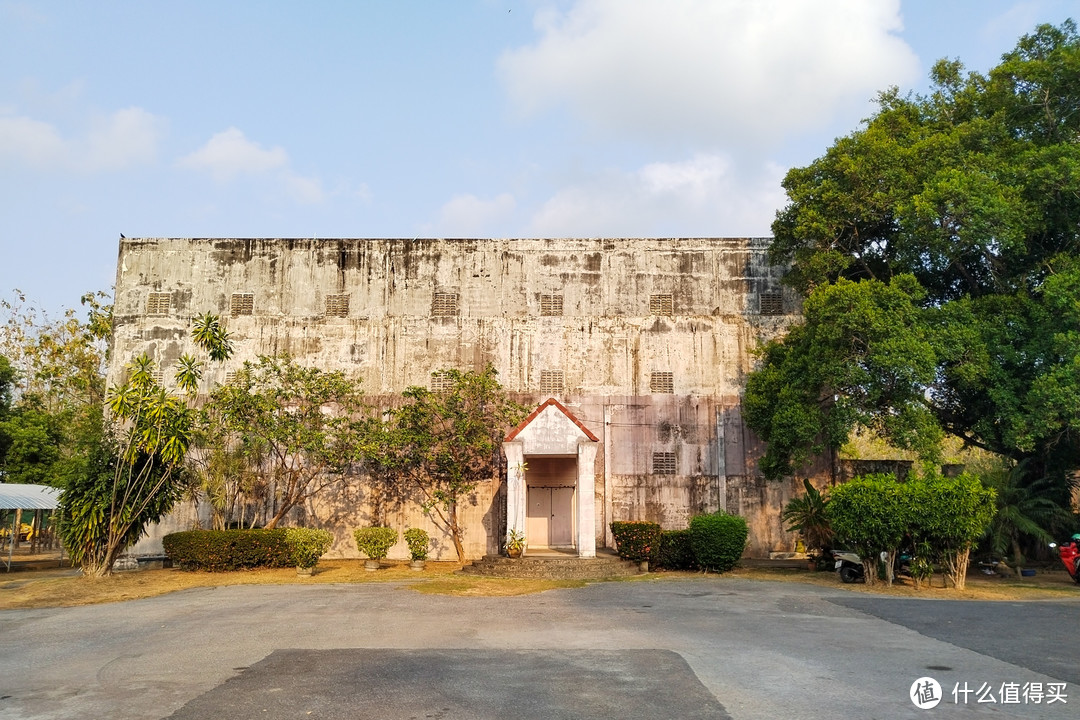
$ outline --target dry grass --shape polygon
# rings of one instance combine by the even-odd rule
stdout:
[[[265,569],[222,573],[188,572],[172,569],[119,573],[107,578],[97,579],[74,576],[72,570],[30,570],[0,576],[0,609],[60,607],[116,602],[157,596],[189,588],[265,584],[380,583],[391,582],[402,583],[417,592],[468,597],[502,597],[536,593],[559,588],[584,587],[589,582],[577,580],[502,579],[454,575],[460,564],[429,561],[423,572],[409,570],[407,562],[388,561],[383,569],[376,572],[364,571],[363,560],[323,560],[312,577],[298,577],[294,569]],[[683,572],[660,572],[624,580],[655,582],[706,577],[722,583],[726,578],[735,578],[809,584],[854,592],[891,596],[959,600],[987,600],[1010,601],[1080,598],[1080,588],[1063,572],[1041,570],[1034,579],[990,578],[975,574],[969,577],[964,591],[942,588],[940,576],[935,578],[932,586],[916,590],[907,582],[902,581],[890,588],[879,585],[873,588],[860,584],[843,585],[835,573],[788,569],[740,568],[722,576]]]
[[[581,587],[588,583],[582,581],[465,577],[451,574],[461,568],[461,564],[450,562],[428,562],[425,571],[411,571],[407,561],[386,561],[383,568],[375,572],[365,571],[363,560],[323,560],[312,577],[299,577],[294,569],[263,569],[218,573],[181,571],[177,569],[147,570],[117,573],[107,578],[90,578],[74,575],[72,570],[28,570],[6,577],[0,574],[0,609],[64,607],[124,601],[157,596],[185,589],[236,585],[358,583],[405,583],[410,588],[423,593],[481,597],[510,596],[541,592],[552,589]]]
[[[911,597],[929,599],[962,600],[1024,601],[1071,598],[1080,599],[1080,587],[1064,572],[1040,570],[1034,578],[1007,578],[986,576],[973,572],[968,575],[965,589],[960,591],[942,586],[942,577],[936,574],[930,584],[924,583],[917,591],[909,579],[900,579],[890,588],[881,583],[872,587],[861,583],[845,584],[840,581],[838,575],[832,572],[813,572],[797,569],[738,568],[729,576],[749,579],[796,582],[847,590],[853,592],[898,597]]]

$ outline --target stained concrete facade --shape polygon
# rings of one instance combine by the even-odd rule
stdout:
[[[534,408],[554,397],[596,440],[573,474],[592,478],[574,484],[575,548],[588,554],[588,540],[581,537],[583,495],[592,499],[592,546],[611,546],[610,521],[648,518],[668,528],[682,528],[691,514],[723,508],[747,516],[751,524],[750,555],[791,547],[792,539],[779,525],[779,508],[796,490],[791,483],[765,483],[754,470],[762,448],[740,419],[739,397],[755,345],[783,332],[799,311],[799,299],[779,284],[783,270],[767,263],[768,238],[592,239],[121,239],[114,306],[114,341],[109,383],[121,381],[126,363],[143,351],[165,368],[193,349],[189,339],[190,319],[209,310],[225,319],[236,353],[225,366],[208,368],[204,390],[259,355],[287,352],[302,363],[359,376],[367,394],[386,401],[408,386],[438,384],[431,372],[446,368],[477,369],[493,363],[506,390]],[[507,475],[481,488],[464,514],[469,555],[497,551],[509,521]],[[355,556],[350,529],[371,521],[370,499],[361,484],[304,508],[304,523],[329,527],[339,537],[333,552]],[[433,528],[416,508],[398,508],[389,523]],[[453,556],[450,540],[435,537],[435,557]],[[554,460],[534,466],[551,472]],[[525,488],[540,481],[523,477]]]

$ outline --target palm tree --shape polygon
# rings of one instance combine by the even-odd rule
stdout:
[[[808,480],[804,478],[805,496],[793,498],[787,503],[781,514],[781,519],[787,526],[788,531],[800,533],[808,549],[824,550],[831,547],[834,536],[826,511],[828,500],[826,494],[818,491]]]
[[[987,534],[990,548],[995,554],[1003,555],[1011,551],[1015,571],[1019,575],[1024,558],[1022,547],[1024,542],[1048,543],[1053,540],[1052,531],[1060,527],[1066,527],[1074,522],[1073,515],[1054,500],[1052,495],[1058,490],[1052,481],[1045,477],[1032,479],[1024,470],[1026,462],[1022,461],[1010,467],[1002,462],[980,474],[985,485],[997,491],[997,510]]]

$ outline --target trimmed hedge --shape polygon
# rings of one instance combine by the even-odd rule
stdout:
[[[659,524],[645,521],[616,521],[611,523],[611,529],[616,543],[618,555],[624,559],[638,562],[647,561],[657,556],[660,546],[661,529]]]
[[[694,516],[691,520],[689,530],[692,549],[698,563],[703,569],[721,573],[732,569],[738,562],[744,551],[748,534],[748,527],[745,518],[737,515],[730,515],[723,511],[712,514]]]
[[[657,566],[670,570],[691,570],[699,568],[692,546],[690,530],[686,530],[662,531],[660,536],[659,551],[657,555]]]
[[[354,536],[358,549],[374,560],[381,560],[385,558],[390,548],[397,543],[399,537],[396,529],[385,527],[374,526],[370,527],[359,528],[354,531]]]
[[[287,542],[292,558],[293,563],[299,568],[314,568],[323,554],[329,550],[333,541],[333,536],[328,530],[307,528],[295,528],[291,527],[285,529]]]
[[[224,571],[260,567],[287,567],[295,565],[285,529],[247,529],[218,531],[208,530],[196,530],[173,533],[163,537],[163,549],[174,565],[186,570]]]

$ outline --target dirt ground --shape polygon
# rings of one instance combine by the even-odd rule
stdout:
[[[293,569],[265,569],[217,573],[165,569],[122,572],[100,579],[81,577],[76,569],[62,566],[57,555],[21,556],[10,574],[0,569],[0,609],[74,606],[122,601],[155,596],[191,588],[249,584],[308,584],[389,582],[404,583],[411,590],[423,593],[486,597],[519,595],[585,585],[586,581],[567,581],[468,577],[454,574],[462,566],[451,562],[428,562],[425,571],[410,570],[407,561],[385,561],[381,571],[365,571],[362,560],[323,560],[312,577],[299,577]],[[1080,597],[1080,588],[1063,570],[1039,569],[1035,578],[988,577],[975,570],[968,574],[966,590],[945,589],[940,575],[917,591],[908,580],[901,580],[891,587],[841,583],[836,573],[808,571],[804,569],[750,567],[737,569],[725,575],[712,575],[721,583],[725,577],[810,584],[856,593],[949,600],[982,600],[1015,601]],[[660,571],[619,581],[640,582],[675,581],[686,578],[701,578],[701,573]]]

